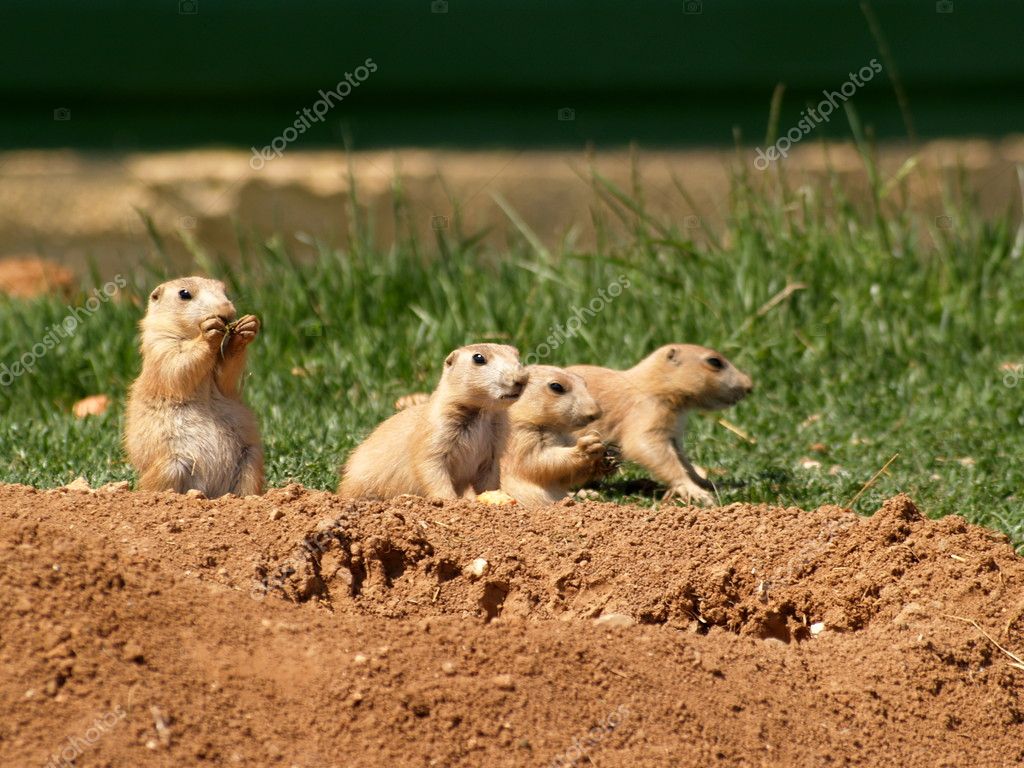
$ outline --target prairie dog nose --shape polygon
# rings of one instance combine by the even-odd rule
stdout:
[[[503,383],[507,386],[516,386],[520,388],[524,387],[528,381],[529,377],[529,372],[522,365],[518,365],[509,371],[503,376]]]
[[[219,306],[216,313],[220,319],[226,323],[235,320],[237,314],[234,306],[230,301]]]

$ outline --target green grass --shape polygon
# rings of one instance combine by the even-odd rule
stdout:
[[[298,481],[315,488],[334,489],[338,464],[370,429],[389,414],[396,395],[432,387],[446,352],[466,342],[499,339],[516,344],[525,356],[549,335],[549,329],[624,275],[631,286],[544,361],[555,364],[590,362],[623,368],[669,340],[702,343],[718,348],[756,378],[756,393],[729,412],[692,419],[688,447],[695,462],[723,470],[722,502],[747,501],[810,507],[848,502],[895,453],[900,455],[855,506],[869,512],[885,497],[906,490],[929,515],[958,513],[1024,541],[1024,386],[1007,387],[1000,363],[1020,360],[1024,293],[1024,259],[1013,257],[1015,215],[982,219],[964,191],[947,195],[948,228],[936,226],[936,212],[917,212],[907,200],[906,178],[884,179],[866,162],[872,195],[867,205],[854,205],[837,182],[797,191],[773,171],[753,179],[739,172],[734,178],[728,226],[696,244],[683,222],[690,210],[681,191],[678,216],[658,221],[643,206],[641,189],[624,192],[594,177],[599,247],[580,251],[569,243],[549,254],[520,222],[521,237],[498,251],[481,245],[477,233],[462,233],[457,217],[435,244],[407,238],[388,250],[376,247],[356,204],[348,216],[352,246],[345,252],[322,246],[316,259],[295,262],[280,241],[260,243],[239,238],[240,260],[197,258],[195,270],[224,278],[240,311],[260,314],[265,330],[251,352],[246,398],[261,416],[270,484]],[[127,275],[126,301],[109,301],[27,373],[0,391],[0,480],[55,487],[83,474],[94,484],[133,477],[119,447],[125,390],[138,370],[136,327],[148,289],[166,276],[152,263]],[[10,364],[68,314],[67,301],[47,299],[24,302],[0,300],[0,363]],[[75,399],[100,391],[116,403],[107,415],[78,421],[68,414]],[[620,480],[606,488],[606,497],[652,503],[653,497]],[[717,424],[720,414],[757,440],[753,445]],[[822,461],[821,471],[798,468],[803,456]],[[394,212],[401,225],[410,215],[399,198]],[[625,479],[643,476],[631,467]]]

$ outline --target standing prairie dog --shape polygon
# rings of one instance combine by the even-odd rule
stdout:
[[[239,380],[246,363],[246,348],[260,330],[260,321],[249,314],[234,322],[237,313],[221,282],[199,277],[188,277],[163,283],[150,293],[147,311],[140,324],[143,369],[129,391],[124,440],[129,459],[139,473],[140,490],[202,491],[210,499],[230,493],[241,495],[261,494],[264,482],[263,457],[256,417],[240,399]]]
[[[601,474],[606,449],[597,433],[589,432],[577,438],[571,432],[585,428],[601,416],[601,412],[581,376],[553,366],[534,365],[528,367],[529,379],[522,396],[509,410],[510,436],[501,459],[501,489],[527,508],[551,504],[567,496],[571,487]]]
[[[681,449],[686,426],[687,412],[691,410],[717,410],[731,406],[747,395],[754,388],[751,378],[731,364],[724,356],[709,348],[684,344],[671,344],[660,348],[630,369],[622,371],[587,365],[570,366],[567,370],[582,376],[604,414],[592,425],[606,442],[619,444],[624,458],[642,465],[658,480],[669,485],[666,497],[706,504],[713,504],[713,485],[698,474]]]
[[[346,497],[384,499],[404,494],[410,494],[434,498],[473,498],[484,491],[500,489],[500,459],[508,431],[508,409],[521,395],[528,376],[515,347],[495,344],[476,344],[457,349],[447,356],[439,384],[427,400],[410,406],[387,419],[354,451],[344,467],[338,493]]]

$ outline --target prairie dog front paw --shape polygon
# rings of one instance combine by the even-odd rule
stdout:
[[[589,460],[595,461],[604,456],[605,450],[605,446],[598,434],[592,432],[579,437],[575,445],[575,450]]]
[[[714,496],[709,492],[699,487],[695,484],[681,484],[670,488],[663,499],[667,501],[677,499],[686,503],[692,503],[701,506],[712,506],[715,502]]]
[[[258,317],[250,314],[244,316],[230,326],[230,330],[233,340],[237,338],[240,343],[247,344],[253,340],[261,329],[261,323]]]
[[[220,343],[227,332],[227,326],[221,317],[215,315],[211,315],[200,322],[200,330],[202,337],[212,345]]]

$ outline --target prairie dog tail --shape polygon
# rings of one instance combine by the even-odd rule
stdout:
[[[401,411],[413,406],[425,403],[430,399],[430,393],[418,392],[399,397],[395,402],[394,407],[396,411]]]

